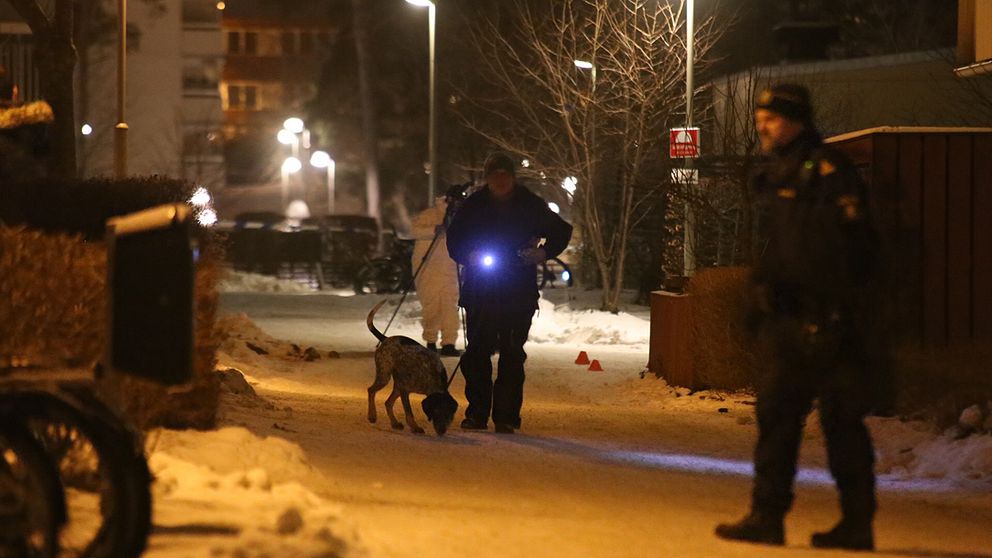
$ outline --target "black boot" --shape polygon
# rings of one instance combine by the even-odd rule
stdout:
[[[462,352],[456,348],[453,344],[444,344],[438,353],[442,356],[454,357],[461,356]]]
[[[721,524],[716,527],[715,534],[719,537],[724,539],[772,545],[784,545],[784,522],[782,517],[752,512],[738,522],[731,524]]]
[[[818,548],[833,548],[850,550],[873,551],[874,547],[873,532],[870,522],[861,522],[841,520],[834,528],[826,532],[814,533],[811,538],[811,546]]]
[[[438,350],[435,342],[429,342],[427,343],[427,347],[430,351],[435,352],[439,351]]]

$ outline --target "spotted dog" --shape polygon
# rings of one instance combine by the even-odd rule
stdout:
[[[458,402],[448,393],[446,371],[438,355],[412,339],[404,336],[386,336],[376,329],[373,322],[375,314],[386,301],[381,301],[367,315],[367,325],[370,331],[379,341],[375,354],[376,376],[374,382],[368,389],[368,420],[372,423],[376,422],[375,394],[393,380],[393,389],[385,402],[385,408],[394,429],[402,429],[404,425],[395,418],[393,409],[396,399],[401,399],[407,424],[413,433],[424,433],[423,429],[416,423],[409,399],[409,393],[426,394],[421,407],[439,436],[444,434],[450,425],[458,408]]]

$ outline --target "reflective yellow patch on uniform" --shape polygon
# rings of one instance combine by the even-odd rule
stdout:
[[[837,200],[837,205],[843,209],[844,213],[844,217],[848,220],[855,220],[861,218],[860,201],[858,196],[850,194],[840,196]]]
[[[779,188],[777,192],[778,197],[786,199],[794,199],[797,193],[795,189],[791,188]]]
[[[819,172],[821,176],[826,176],[831,174],[835,172],[836,168],[833,164],[826,160],[821,160],[819,166]]]

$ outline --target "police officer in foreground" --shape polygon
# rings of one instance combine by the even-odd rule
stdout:
[[[551,210],[543,199],[515,181],[515,161],[505,153],[492,153],[484,164],[486,186],[469,197],[455,215],[447,231],[447,245],[450,256],[463,267],[460,305],[466,309],[467,346],[461,362],[466,382],[465,394],[469,404],[461,428],[471,430],[485,430],[491,414],[496,433],[511,434],[521,426],[520,412],[523,400],[525,345],[539,296],[536,281],[536,265],[559,254],[566,248],[573,228]],[[496,351],[500,352],[497,379],[493,383],[491,357]]]
[[[840,494],[841,521],[829,531],[812,535],[813,547],[870,550],[874,548],[872,522],[876,507],[873,446],[863,419],[875,403],[870,337],[865,331],[868,290],[876,258],[875,239],[866,210],[864,187],[851,163],[840,153],[824,145],[814,125],[809,92],[801,86],[781,83],[761,93],[755,112],[755,123],[766,162],[752,184],[763,211],[759,219],[763,244],[752,275],[755,305],[750,322],[759,330],[775,358],[775,369],[759,384],[757,405],[758,439],[755,451],[755,474],[750,513],[737,523],[719,525],[715,531],[720,538],[776,545],[784,544],[784,517],[793,503],[793,485],[802,430],[813,403],[817,399],[830,469]]]

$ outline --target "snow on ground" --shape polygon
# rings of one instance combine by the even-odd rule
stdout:
[[[272,276],[232,270],[225,274],[218,287],[221,292],[292,293],[313,293],[314,289],[308,285],[299,282],[277,278]]]
[[[720,542],[712,538],[712,525],[743,510],[751,472],[750,453],[755,434],[753,394],[685,390],[639,374],[647,359],[648,309],[628,306],[619,315],[597,312],[597,293],[556,290],[543,300],[532,330],[523,431],[511,438],[452,430],[446,437],[418,436],[365,422],[365,388],[371,380],[374,340],[364,326],[365,314],[378,298],[283,293],[283,285],[241,280],[239,288],[262,292],[228,292],[221,327],[229,333],[220,350],[220,369],[236,368],[247,381],[226,383],[220,411],[223,428],[216,432],[164,432],[150,438],[156,482],[156,531],[148,557],[181,556],[463,556],[471,547],[478,556],[792,556],[803,547],[790,546],[782,551]],[[985,518],[992,496],[992,437],[978,434],[958,440],[923,423],[874,418],[869,421],[876,443],[882,500],[879,545],[898,555],[990,557],[976,551],[992,544],[967,518]],[[800,510],[790,517],[791,541],[835,519],[835,498],[822,451],[822,436],[815,416],[809,420],[799,476]],[[420,305],[411,294],[388,331],[419,339]],[[601,361],[606,372],[590,372],[572,362],[580,348]],[[376,316],[377,328],[385,329],[399,296]],[[457,376],[451,391],[463,406],[463,381]],[[415,415],[426,425],[415,398]],[[936,543],[930,531],[944,534]],[[445,359],[449,372],[456,361]]]
[[[183,432],[159,430],[149,436],[149,465],[155,479],[154,490],[156,531],[174,534],[217,534],[216,540],[207,543],[209,556],[285,556],[323,558],[339,556],[352,542],[343,538],[340,533],[348,531],[340,526],[341,506],[327,501],[314,494],[307,486],[321,483],[320,474],[310,464],[299,446],[278,437],[260,437],[243,428],[229,427],[212,432]],[[160,554],[153,544],[146,556],[176,556],[178,550],[174,544]],[[195,545],[203,548],[203,540]]]

